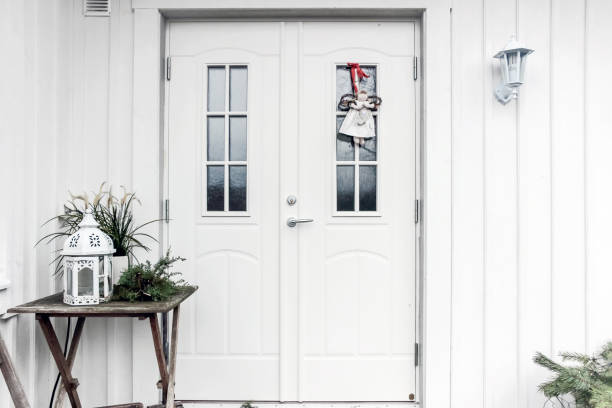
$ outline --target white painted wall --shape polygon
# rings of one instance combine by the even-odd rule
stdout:
[[[450,318],[435,345],[449,345],[449,354],[442,353],[440,366],[451,366],[450,373],[437,373],[427,386],[440,391],[440,406],[467,407],[541,407],[543,401],[535,386],[547,375],[530,361],[536,349],[553,354],[560,350],[595,351],[606,339],[612,339],[612,322],[604,312],[611,283],[612,197],[608,181],[612,170],[612,107],[607,98],[612,92],[607,73],[612,72],[612,4],[606,0],[422,0],[414,3],[435,6],[434,13],[448,13],[449,26],[435,28],[450,33],[451,108],[451,200]],[[54,283],[49,274],[50,247],[33,247],[43,221],[57,213],[68,191],[94,190],[103,180],[133,186],[132,139],[132,102],[133,14],[130,0],[113,0],[111,18],[84,18],[80,0],[0,0],[0,50],[5,57],[0,65],[1,118],[0,123],[0,175],[3,189],[0,204],[0,279],[10,279],[12,287],[0,294],[10,305],[52,292]],[[82,379],[80,388],[85,406],[130,400],[133,392],[140,395],[151,388],[139,379],[131,379],[132,365],[142,363],[152,345],[141,332],[142,344],[132,344],[132,323],[88,322],[75,374]],[[47,349],[31,316],[0,320],[0,329],[10,345],[33,406],[45,406],[54,376]],[[512,32],[536,51],[530,58],[520,101],[503,106],[496,102],[491,91],[499,78],[491,55],[505,44]],[[7,406],[6,390],[0,385],[0,405]],[[83,376],[84,366],[99,368],[94,375]],[[155,213],[157,203],[150,203],[146,213]],[[137,43],[150,44],[154,39],[139,38]],[[433,83],[426,91],[441,92]]]
[[[59,212],[69,191],[95,190],[102,181],[130,185],[131,127],[131,108],[132,14],[130,1],[113,1],[113,15],[109,18],[84,18],[81,0],[0,0],[0,50],[3,57],[0,66],[0,143],[0,177],[2,188],[0,206],[0,281],[5,277],[12,282],[6,294],[0,291],[0,301],[12,305],[54,292],[55,283],[51,276],[52,245],[33,247],[38,238],[51,229],[39,227],[42,223]],[[117,326],[102,320],[87,322],[82,345],[77,360],[76,376],[81,378],[81,391],[85,406],[101,405],[110,400],[129,400],[131,396],[131,323],[126,321]],[[0,329],[14,356],[19,373],[33,407],[45,406],[48,402],[55,373],[44,340],[31,315],[0,321]],[[0,406],[9,406],[4,382],[0,382]],[[65,332],[65,322],[59,322],[60,342]],[[84,367],[95,368],[85,379]]]
[[[452,359],[451,387],[453,402],[461,402],[458,406],[487,407],[541,407],[543,400],[534,386],[548,375],[530,362],[536,349],[550,354],[565,350],[593,352],[612,337],[612,323],[604,311],[608,303],[606,292],[611,285],[610,262],[612,219],[608,210],[612,203],[608,176],[612,170],[611,116],[609,96],[612,86],[604,77],[612,68],[612,49],[606,44],[612,33],[612,3],[605,0],[533,1],[481,0],[454,1],[452,14],[453,130],[453,162]],[[527,83],[521,89],[520,101],[504,107],[495,101],[491,92],[498,78],[490,57],[514,30],[527,45],[535,49],[527,67]]]

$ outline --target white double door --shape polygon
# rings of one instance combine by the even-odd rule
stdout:
[[[413,214],[416,185],[416,116],[413,62],[416,35],[414,22],[239,22],[178,22],[169,24],[168,41],[172,67],[167,96],[168,189],[171,221],[168,228],[168,243],[174,253],[188,258],[178,269],[200,290],[183,306],[177,377],[177,398],[198,400],[337,401],[409,401],[415,396],[415,313],[416,230]],[[352,90],[347,62],[358,62],[368,77],[361,80],[360,88],[383,98],[374,118],[377,136],[361,145],[336,131],[347,112],[338,109],[338,98]],[[287,220],[292,218],[313,220],[289,227]]]

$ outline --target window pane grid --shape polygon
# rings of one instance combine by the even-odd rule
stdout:
[[[340,117],[346,116],[347,112],[346,111],[342,111],[338,110],[337,109],[336,114],[339,118]],[[371,112],[373,116],[378,116],[378,111],[373,111]],[[214,114],[214,112],[211,112],[211,114]]]
[[[336,161],[336,164],[339,165],[354,165],[358,164],[367,165],[374,165],[378,164],[378,161]]]
[[[226,115],[231,116],[243,116],[247,115],[247,111],[241,112],[243,111],[211,111],[206,113],[207,116],[222,116]]]
[[[335,161],[336,185],[336,211],[348,215],[361,212],[365,214],[378,211],[378,184],[377,180],[378,172],[378,111],[372,111],[375,120],[376,138],[366,139],[364,147],[353,141],[351,136],[344,135],[339,133],[340,127],[348,112],[335,108],[336,124],[336,148]],[[336,103],[340,100],[341,96],[352,91],[350,77],[350,72],[346,71],[343,65],[337,65],[336,70]],[[367,83],[361,82],[361,89],[365,89],[369,94],[376,94],[377,89],[376,66],[370,65],[361,65],[365,72],[371,76]]]
[[[206,187],[206,212],[222,213],[227,212],[247,212],[247,155],[248,151],[247,118],[248,67],[244,65],[214,64],[207,67],[208,80],[206,122],[205,165],[206,175],[205,179]],[[221,122],[224,126],[221,132]]]
[[[247,162],[245,161],[232,161],[228,163],[229,162],[221,161],[207,161],[206,164],[209,165],[228,165],[226,164],[235,165],[247,165]],[[370,163],[372,162],[367,162]]]

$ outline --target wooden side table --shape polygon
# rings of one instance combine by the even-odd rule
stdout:
[[[79,381],[73,377],[71,372],[86,318],[103,317],[136,317],[141,320],[149,319],[154,347],[160,375],[160,384],[162,391],[162,400],[166,408],[175,408],[174,397],[178,328],[180,304],[196,291],[198,287],[185,287],[168,300],[160,302],[135,302],[113,301],[96,305],[84,305],[74,306],[63,304],[61,292],[9,309],[7,313],[34,313],[41,328],[61,376],[63,384],[73,408],[82,408],[77,391]],[[77,322],[66,359],[49,317],[77,317]],[[163,351],[162,339],[157,316],[158,313],[166,313],[173,310],[170,352],[168,365],[166,363]]]

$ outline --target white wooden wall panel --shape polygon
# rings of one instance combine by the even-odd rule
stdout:
[[[140,199],[146,204],[139,213],[139,220],[161,219],[160,181],[157,177],[159,174],[160,144],[153,142],[159,140],[160,94],[150,84],[155,81],[161,81],[161,54],[159,45],[162,38],[162,22],[160,13],[154,9],[135,10],[133,35],[134,71],[140,74],[133,77],[133,110],[131,135],[132,148],[143,153],[131,157],[131,178],[132,188],[139,192]],[[157,391],[155,384],[158,378],[155,361],[150,357],[154,351],[149,328],[140,321],[133,321],[132,365],[144,366],[149,369],[138,370],[142,373],[147,373],[146,377],[132,378],[133,395],[134,399],[145,402],[154,402],[157,398]],[[152,244],[149,255],[139,254],[140,258],[155,260],[159,258],[159,245]],[[158,234],[158,226],[152,226],[145,231],[152,234]],[[134,367],[131,372],[137,372]]]
[[[554,0],[552,4],[551,82],[552,114],[551,128],[552,132],[552,259],[552,329],[553,353],[562,350],[585,350],[585,233],[584,132],[584,68],[585,0]]]
[[[484,210],[485,228],[485,276],[484,280],[485,294],[485,342],[484,346],[485,360],[485,406],[489,408],[517,406],[517,274],[517,133],[515,104],[504,106],[496,102],[492,93],[500,78],[498,68],[491,56],[506,44],[516,28],[516,3],[505,0],[487,0],[484,5],[485,54],[488,58],[485,78],[486,100],[490,101],[485,106],[485,138],[484,142],[485,182]]]
[[[132,10],[128,1],[114,0],[111,3],[111,10],[109,34],[109,68],[108,79],[109,83],[107,105],[108,103],[108,137],[107,178],[108,182],[117,187],[123,184],[131,184],[131,160],[132,150],[131,137],[132,87],[133,29]],[[132,375],[132,322],[127,319],[113,319],[107,325],[107,374],[107,402],[120,402],[132,400],[132,388],[130,379]]]
[[[82,15],[82,1],[50,1],[31,0],[23,2],[0,1],[3,35],[0,50],[10,57],[0,70],[2,78],[2,150],[10,159],[2,162],[3,187],[11,199],[5,229],[12,242],[1,245],[8,255],[2,267],[12,282],[10,297],[13,304],[47,294],[55,290],[55,281],[51,278],[49,264],[54,246],[32,247],[39,236],[51,230],[51,226],[41,229],[39,225],[59,211],[69,189],[73,191],[91,190],[109,177],[109,169],[130,169],[114,179],[118,183],[130,184],[120,180],[131,177],[131,168],[124,157],[114,163],[108,152],[110,144],[109,127],[115,122],[114,133],[122,136],[121,142],[131,147],[131,99],[115,94],[118,120],[113,120],[108,113],[110,87],[109,68],[113,66],[120,70],[115,85],[131,91],[131,8],[129,2],[117,3],[116,11],[122,10],[125,17],[120,24],[118,12],[111,19],[123,27],[117,32],[124,37],[117,47],[118,54],[111,56],[109,50],[109,19],[85,19]],[[55,373],[47,348],[31,316],[24,316],[0,323],[0,328],[16,358],[16,363],[32,406],[43,406],[48,402]],[[122,364],[131,369],[131,353],[124,357],[108,385],[105,369],[82,383],[83,402],[89,406],[106,403],[108,394],[112,394],[112,400],[126,395],[124,384],[128,384],[131,376]],[[82,366],[106,367],[106,321],[88,322],[76,375],[83,377]],[[115,337],[117,348],[121,349],[124,340],[131,349],[131,331],[126,338]],[[57,323],[61,342],[66,319],[58,319]],[[5,390],[1,387],[0,405],[8,406]],[[121,356],[116,350],[112,355]]]
[[[23,132],[24,128],[26,96],[23,92],[25,77],[25,54],[23,48],[25,44],[24,19],[25,8],[23,4],[4,0],[0,4],[0,46],[3,53],[14,56],[11,64],[0,65],[0,89],[13,98],[0,98],[0,106],[4,115],[0,123],[0,136],[2,160],[0,176],[6,193],[14,197],[14,205],[3,203],[3,235],[2,239],[3,263],[3,272],[8,279],[13,280],[9,302],[15,299],[21,300],[24,277],[24,273],[17,274],[13,271],[19,270],[23,271],[24,231],[19,227],[24,216],[23,207],[26,192],[23,186],[25,168],[20,161],[23,157],[25,141]],[[34,387],[34,372],[30,369],[33,361],[33,346],[32,325],[18,320],[11,327],[3,323],[0,329],[5,337],[10,351],[21,352],[28,357],[16,363],[18,370],[26,375],[23,386],[30,391]],[[6,406],[8,399],[6,386],[0,385],[1,395],[0,403]],[[17,336],[13,328],[20,328],[22,343],[16,342]],[[18,131],[21,137],[12,137]],[[16,173],[11,169],[20,169]]]
[[[536,385],[548,376],[547,372],[535,366],[531,360],[536,350],[552,353],[569,349],[593,352],[612,337],[612,328],[601,312],[610,278],[604,271],[609,267],[609,239],[610,218],[605,209],[611,206],[606,187],[611,145],[605,135],[610,127],[608,94],[611,87],[601,85],[612,63],[612,58],[602,39],[610,35],[609,21],[612,11],[605,2],[558,2],[518,0],[500,5],[487,1],[481,3],[485,14],[484,26],[479,24],[479,4],[454,3],[453,12],[453,310],[452,396],[458,407],[466,401],[479,405],[479,380],[484,374],[486,406],[541,407],[545,399],[536,391]],[[495,69],[490,55],[505,44],[514,24],[520,39],[537,51],[529,58],[527,84],[522,87],[519,103],[501,107],[491,96],[497,73],[492,70],[493,80],[485,79],[486,138],[472,149],[485,148],[485,199],[479,199],[477,173],[480,163],[473,153],[468,163],[463,148],[478,131],[477,114],[480,110],[477,100],[465,100],[464,86],[477,92],[482,81],[476,77],[469,46],[486,40],[485,67]],[[487,255],[485,275],[485,340],[483,345],[478,328],[478,278],[461,275],[467,262],[475,260],[465,254],[471,244],[463,240],[478,241],[479,220],[464,221],[465,215],[473,214],[474,208],[483,208],[486,230],[484,249]],[[465,356],[465,344],[483,346],[471,356]],[[472,184],[466,184],[463,177],[468,170],[473,175]],[[471,24],[465,24],[463,13],[467,7]],[[474,319],[469,323],[462,319],[471,312]],[[467,132],[461,128],[464,122],[471,122]],[[484,352],[484,367],[479,366]]]
[[[518,3],[518,35],[538,51],[530,56],[529,67],[530,78],[528,86],[521,90],[521,98],[518,105],[517,121],[518,219],[518,296],[517,301],[518,337],[518,407],[543,406],[545,399],[534,386],[547,378],[548,373],[530,362],[536,350],[550,354],[551,326],[551,185],[550,81],[548,75],[550,67],[550,2],[522,0]]]
[[[450,320],[452,308],[451,300],[452,288],[451,274],[452,262],[452,238],[450,233],[452,216],[451,173],[451,162],[447,158],[451,156],[452,130],[450,120],[452,112],[451,107],[451,51],[450,46],[451,30],[450,1],[438,0],[430,2],[423,21],[424,31],[433,34],[424,36],[423,71],[431,74],[423,80],[424,93],[423,104],[423,112],[439,112],[440,116],[423,118],[424,132],[430,140],[423,152],[424,173],[423,182],[427,187],[428,196],[424,198],[424,220],[428,225],[428,233],[422,238],[423,268],[427,272],[422,278],[423,308],[423,344],[422,353],[424,366],[421,384],[427,390],[423,396],[424,402],[428,407],[451,407],[451,324]],[[435,61],[446,61],[447,64],[428,64],[428,60]],[[439,172],[440,177],[428,177],[435,172]]]
[[[436,20],[438,36],[424,39],[426,65],[429,56],[449,63],[430,68],[435,78],[425,78],[424,110],[448,106],[449,117],[428,123],[424,130],[434,149],[425,152],[424,168],[430,194],[424,212],[437,214],[424,238],[427,274],[424,280],[425,347],[440,351],[425,360],[424,386],[436,390],[427,402],[429,407],[541,407],[543,402],[535,387],[547,374],[530,361],[534,351],[555,352],[560,350],[595,351],[612,336],[612,324],[603,312],[609,302],[612,201],[609,185],[612,157],[609,73],[612,69],[611,33],[612,6],[607,0],[425,0],[413,3],[427,8],[423,25]],[[4,270],[13,282],[9,294],[13,303],[49,293],[53,285],[46,272],[49,247],[31,248],[40,233],[40,222],[58,212],[68,190],[94,189],[102,180],[139,187],[147,182],[144,169],[158,159],[158,146],[149,146],[152,163],[132,162],[133,146],[145,146],[147,129],[139,126],[138,118],[160,112],[134,112],[137,119],[132,128],[132,88],[146,86],[144,78],[132,79],[134,47],[145,54],[158,38],[138,37],[147,30],[134,26],[130,0],[113,0],[111,18],[83,18],[80,0],[30,0],[23,2],[0,0],[0,50],[12,58],[0,66],[1,89],[5,97],[0,100],[4,120],[0,121],[3,184],[14,198],[1,231],[14,240],[0,240],[0,277]],[[131,379],[131,365],[149,362],[152,346],[142,325],[134,324],[136,343],[132,344],[131,327],[88,322],[76,376],[80,376],[83,363],[110,370],[96,378],[97,384],[83,378],[81,390],[86,405],[127,400],[134,394],[156,396],[149,378]],[[8,339],[33,406],[44,406],[54,377],[47,350],[31,317],[0,323],[0,330]],[[491,55],[502,47],[515,30],[525,44],[537,50],[530,58],[519,101],[500,106],[491,94],[499,78]],[[145,218],[159,214],[157,196],[146,196]],[[149,16],[149,24],[160,26],[154,10],[138,10]],[[428,176],[452,173],[452,184]],[[159,61],[151,60],[151,78],[159,74]],[[0,405],[6,406],[6,390],[0,385]],[[452,162],[443,160],[450,151]]]
[[[31,247],[41,232],[50,230],[50,226],[41,228],[42,224],[49,218],[48,213],[57,211],[58,206],[53,201],[45,198],[55,196],[57,187],[57,173],[46,170],[57,168],[57,156],[56,143],[59,136],[57,132],[57,72],[56,47],[59,41],[56,16],[57,2],[26,2],[25,26],[26,32],[32,35],[31,47],[26,47],[26,72],[32,80],[24,82],[32,97],[29,108],[33,114],[33,119],[29,124],[33,142],[29,153],[25,151],[25,155],[31,157],[28,161],[32,172],[32,179],[26,182],[26,188],[30,190],[29,196],[33,198],[32,207],[33,214],[29,215],[27,205],[25,219],[27,224],[26,246]],[[32,262],[31,282],[36,282],[36,294],[49,293],[54,287],[54,281],[51,276],[49,264],[53,257],[48,246],[42,245],[34,248],[34,258],[25,261]],[[53,375],[49,358],[44,357],[40,362],[37,370],[39,378],[44,381]],[[37,349],[41,350],[42,337],[37,339]],[[36,22],[31,25],[27,22],[29,15]],[[39,404],[49,396],[42,396]],[[32,284],[25,281],[26,286]]]
[[[57,181],[55,172],[48,170],[55,168],[57,158],[56,151],[58,119],[56,98],[58,83],[57,62],[54,51],[61,35],[58,3],[54,1],[43,2],[29,1],[22,2],[4,1],[0,3],[1,12],[2,40],[0,45],[3,55],[9,56],[0,69],[2,100],[2,124],[1,137],[3,154],[8,160],[3,160],[1,166],[3,193],[2,197],[8,207],[2,214],[5,218],[4,243],[2,250],[7,255],[2,269],[11,283],[8,295],[10,304],[34,297],[40,293],[48,293],[52,281],[48,272],[49,251],[43,248],[32,248],[40,231],[39,226],[50,210],[55,208],[54,200]],[[40,405],[41,401],[37,396],[36,385],[47,382],[50,376],[48,357],[37,360],[39,339],[37,338],[33,318],[19,318],[9,321],[1,321],[0,328],[12,352],[16,357],[16,365],[33,406]],[[2,385],[1,405],[9,406],[6,391]]]
[[[612,137],[612,118],[610,106],[610,94],[612,94],[612,84],[605,79],[612,70],[612,49],[605,39],[612,39],[612,25],[610,21],[612,14],[612,2],[604,0],[588,0],[586,12],[585,56],[585,152],[586,248],[586,326],[586,348],[590,353],[598,350],[604,342],[612,339],[612,320],[606,317],[605,308],[609,305],[612,256],[610,249],[612,245],[612,211],[612,193],[609,176],[612,172]]]
[[[453,141],[452,145],[453,221],[452,320],[451,395],[453,401],[463,401],[466,407],[485,408],[484,392],[485,380],[484,370],[484,269],[485,251],[484,206],[484,150],[485,130],[484,105],[490,101],[490,95],[485,92],[484,78],[490,61],[484,47],[483,25],[484,13],[481,0],[465,0],[454,5],[452,13],[452,27]]]
[[[83,184],[79,187],[83,190],[97,190],[98,186],[108,178],[108,93],[109,83],[108,78],[109,56],[109,18],[84,18],[79,16],[83,21],[81,37],[82,49],[77,51],[81,62],[82,78],[81,96],[83,105],[77,107],[81,119],[80,134],[75,135],[82,140],[83,149],[80,153],[85,155],[81,168],[71,167],[74,173],[81,171],[83,175]],[[106,319],[89,319],[83,334],[83,343],[77,363],[82,377],[87,372],[87,381],[82,381],[80,389],[84,396],[82,402],[92,406],[98,406],[106,403],[107,376],[105,370],[89,370],[88,367],[106,367]]]

